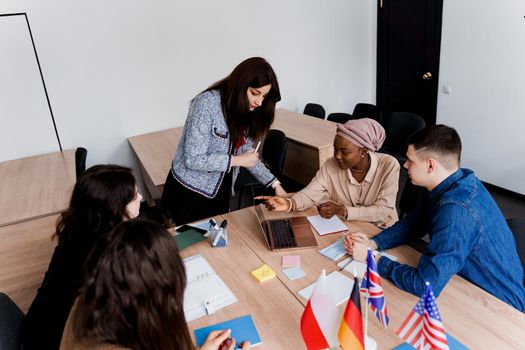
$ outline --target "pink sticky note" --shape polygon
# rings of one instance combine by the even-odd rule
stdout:
[[[282,266],[283,268],[292,267],[296,267],[300,266],[300,256],[298,255],[289,255],[287,256],[282,256]]]

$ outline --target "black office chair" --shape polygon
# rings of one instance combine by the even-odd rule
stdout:
[[[400,218],[404,216],[414,210],[425,197],[428,196],[428,191],[423,187],[417,186],[412,183],[409,178],[407,178],[402,193],[400,197],[399,208],[399,216]]]
[[[512,232],[513,232],[519,257],[521,261],[523,267],[525,270],[525,219],[510,218],[507,219],[507,223]],[[525,283],[525,277],[524,279],[524,285]]]
[[[19,336],[22,322],[24,317],[24,313],[20,309],[6,294],[0,292],[0,349],[5,350],[16,350],[20,349],[19,340]]]
[[[311,116],[322,119],[326,118],[325,117],[325,110],[322,105],[313,103],[309,103],[305,106],[303,114]]]
[[[351,114],[345,113],[332,113],[328,115],[327,120],[334,122],[343,124],[347,122],[348,120],[353,119]]]
[[[86,149],[82,147],[78,147],[75,152],[76,173],[76,178],[78,179],[83,172],[85,171],[86,167],[87,149]]]
[[[261,155],[261,159],[272,173],[274,175],[279,179],[282,177],[288,146],[286,135],[282,131],[273,129],[268,131],[268,133],[265,139]],[[238,208],[241,208],[241,201],[244,190],[251,189],[252,194],[256,187],[262,188],[264,186],[245,168],[241,167],[240,171],[235,184],[235,188],[238,193]]]
[[[359,103],[355,105],[352,115],[352,119],[354,119],[369,118],[381,123],[382,121],[382,115],[379,109],[376,105],[364,103]]]
[[[386,135],[385,143],[380,151],[395,156],[400,162],[404,162],[407,149],[407,142],[410,135],[417,131],[426,127],[426,124],[423,118],[415,114],[406,112],[394,112],[387,121],[385,129]]]

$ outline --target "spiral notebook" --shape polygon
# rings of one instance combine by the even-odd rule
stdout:
[[[215,311],[237,302],[237,299],[231,290],[215,272],[212,267],[205,258],[200,255],[194,255],[184,259],[187,278],[187,284],[184,295],[184,311],[187,323],[200,317],[213,314]]]

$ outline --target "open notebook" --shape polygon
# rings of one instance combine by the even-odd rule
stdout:
[[[217,310],[237,302],[237,298],[224,282],[215,272],[206,259],[200,255],[194,255],[184,259],[187,278],[187,284],[184,295],[184,311],[187,323],[200,317],[207,315],[212,314]]]

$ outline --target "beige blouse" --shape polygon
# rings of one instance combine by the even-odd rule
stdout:
[[[321,167],[310,183],[302,190],[292,195],[299,211],[327,201],[332,201],[336,203],[345,205],[348,213],[346,220],[369,221],[380,227],[386,228],[394,224],[398,219],[396,207],[396,199],[398,188],[400,164],[393,156],[380,153],[369,152],[371,162],[369,171],[361,183],[357,182],[349,169],[341,171],[333,157],[327,160]]]

